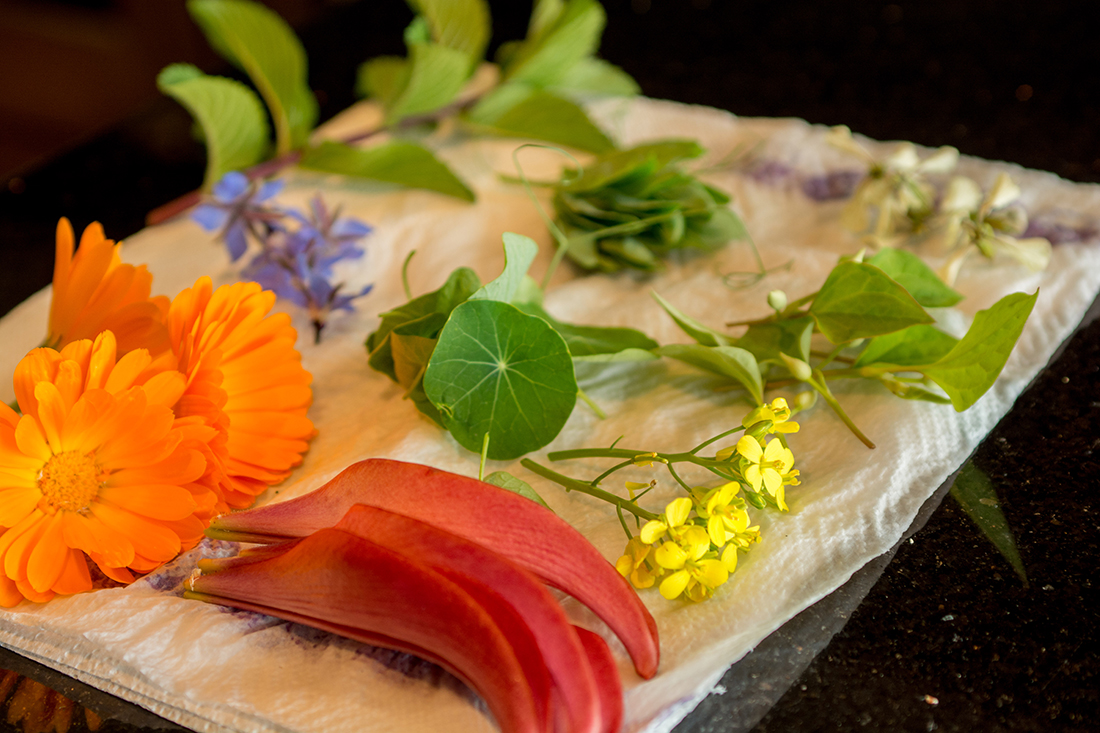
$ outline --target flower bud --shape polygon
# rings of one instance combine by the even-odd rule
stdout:
[[[797,411],[807,410],[816,404],[817,396],[817,392],[812,390],[798,393],[795,400]]]
[[[776,311],[781,312],[787,307],[788,299],[784,291],[776,289],[769,292],[767,296],[767,304]]]
[[[785,363],[793,378],[803,382],[808,381],[812,378],[813,372],[812,368],[803,360],[780,353],[780,355]]]

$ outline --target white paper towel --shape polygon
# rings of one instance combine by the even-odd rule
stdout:
[[[1057,246],[1048,271],[1035,275],[1014,264],[973,260],[956,285],[966,297],[954,317],[960,325],[1007,293],[1042,288],[1034,312],[999,381],[974,407],[960,415],[947,406],[901,400],[872,385],[839,384],[834,388],[852,418],[879,446],[868,451],[823,404],[798,416],[803,430],[790,439],[804,483],[788,492],[790,514],[758,513],[764,536],[713,600],[696,605],[642,592],[662,635],[662,671],[647,683],[639,679],[614,639],[626,691],[626,731],[668,731],[711,689],[726,668],[789,619],[842,584],[853,572],[896,542],[930,493],[968,456],[1079,321],[1100,287],[1100,247],[1090,242]],[[179,583],[200,555],[227,551],[219,543],[208,543],[131,587],[95,592],[0,612],[0,642],[45,664],[199,731],[490,731],[494,725],[468,691],[432,666],[295,626],[180,598]],[[301,468],[260,501],[292,498],[319,486],[352,462],[376,455],[421,463],[476,476],[478,460],[401,399],[401,388],[367,367],[362,341],[378,322],[377,314],[404,302],[399,268],[414,248],[410,279],[415,294],[437,288],[455,266],[469,265],[486,281],[500,272],[502,231],[528,234],[545,247],[532,272],[538,277],[549,262],[550,237],[522,188],[499,182],[498,173],[512,174],[513,140],[437,139],[443,157],[478,191],[477,203],[301,171],[291,172],[281,202],[302,206],[319,189],[328,203],[375,226],[364,260],[342,266],[349,289],[375,283],[356,314],[335,316],[318,347],[310,343],[308,322],[296,314],[304,363],[314,376],[313,419],[319,431]],[[580,275],[561,267],[545,303],[563,321],[638,327],[663,344],[687,340],[650,297],[652,290],[709,325],[766,315],[765,293],[778,287],[794,298],[817,289],[839,255],[859,250],[858,240],[839,226],[840,203],[817,203],[788,187],[759,183],[730,169],[715,168],[706,179],[731,192],[769,268],[791,263],[750,288],[734,292],[721,284],[719,274],[754,269],[748,246],[734,243],[716,255],[679,257],[661,274]],[[584,389],[609,415],[602,421],[581,404],[548,450],[611,444],[621,434],[629,447],[682,451],[738,423],[749,407],[735,392],[714,392],[715,382],[680,364],[665,361],[584,369]],[[712,109],[638,99],[601,105],[595,112],[622,145],[673,136],[698,138],[714,163],[742,145],[811,174],[853,165],[823,142],[824,129],[795,120],[741,119]],[[202,275],[212,275],[216,285],[237,279],[223,249],[196,225],[184,218],[137,234],[123,248],[125,261],[150,265],[155,291],[173,295]],[[1009,165],[964,158],[959,170],[987,186],[1002,169],[1019,181],[1029,214],[1100,215],[1100,188]],[[597,500],[566,493],[523,470],[517,463],[491,465],[529,480],[559,514],[583,532],[613,562],[625,542],[614,511]],[[43,290],[0,321],[0,375],[11,375],[18,360],[44,334],[49,294]],[[534,180],[554,179],[563,160],[547,150],[521,152],[525,173]],[[327,126],[328,135],[372,124],[377,111],[360,105]],[[638,471],[661,482],[645,503],[659,510],[677,491],[663,474]],[[582,624],[607,632],[586,610],[566,598],[567,611]],[[560,470],[580,477],[593,476],[600,468],[580,462]],[[4,376],[0,399],[12,399],[10,381]]]

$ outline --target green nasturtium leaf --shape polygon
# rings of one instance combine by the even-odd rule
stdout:
[[[839,264],[832,270],[809,309],[823,335],[834,344],[843,344],[857,339],[878,336],[919,324],[931,324],[933,320],[905,289],[877,267],[848,260]]]
[[[201,126],[206,144],[207,162],[204,186],[210,187],[229,171],[244,169],[262,160],[268,145],[268,127],[267,118],[261,101],[251,89],[237,81],[221,77],[204,75],[200,70],[189,64],[173,64],[161,71],[157,78],[158,89],[184,106]]]
[[[865,262],[878,267],[907,290],[922,307],[951,307],[963,299],[962,295],[948,286],[917,256],[907,251],[885,247]]]
[[[538,246],[531,238],[511,232],[505,232],[502,237],[505,255],[505,265],[501,275],[481,288],[470,296],[470,300],[493,300],[507,303],[511,303],[516,297],[538,252]]]
[[[484,477],[483,481],[520,495],[537,503],[544,507],[553,511],[537,492],[526,482],[504,471],[496,471]]]
[[[808,363],[810,357],[811,339],[814,321],[810,316],[801,318],[779,321],[772,323],[754,324],[749,327],[745,334],[734,342],[735,346],[750,351],[759,362],[769,361],[782,362],[781,353],[796,357]]]
[[[410,6],[425,19],[430,29],[432,39],[438,44],[461,52],[476,63],[481,60],[490,37],[491,26],[489,9],[485,0],[408,0]]]
[[[653,297],[684,332],[691,337],[698,343],[704,346],[730,346],[733,340],[728,336],[710,328],[681,312],[658,294],[653,292]]]
[[[721,376],[736,380],[747,390],[756,404],[763,404],[763,383],[758,364],[754,356],[747,350],[732,346],[706,346],[699,344],[669,344],[660,347],[656,350],[658,354],[676,359]]]
[[[193,19],[199,24],[211,45],[219,54],[247,73],[266,103],[274,124],[276,139],[276,152],[281,155],[304,144],[317,119],[318,111],[317,103],[307,83],[307,61],[304,49],[288,24],[273,11],[261,4],[250,0],[188,0],[187,7]]]
[[[394,140],[377,146],[361,149],[340,143],[327,141],[304,151],[300,166],[309,169],[360,177],[415,188],[431,190],[468,201],[474,201],[474,192],[428,149],[414,143],[400,140]]]
[[[504,91],[494,98],[494,104],[481,107],[470,119],[476,124],[486,127],[488,131],[507,136],[530,138],[554,143],[593,153],[601,153],[612,149],[613,145],[603,132],[576,103],[542,90],[507,85],[511,90],[506,98]],[[499,100],[512,104],[507,106]]]
[[[857,368],[877,363],[903,366],[926,365],[936,361],[951,351],[958,340],[934,327],[921,324],[870,340],[853,365]]]
[[[558,82],[575,63],[591,55],[597,50],[606,21],[606,15],[601,5],[594,0],[568,0],[551,22],[548,18],[553,8],[538,8],[539,24],[536,34],[514,48],[508,57],[503,72],[505,80],[515,80],[541,87],[549,86]]]
[[[967,333],[947,354],[932,364],[915,369],[931,379],[946,392],[957,411],[963,411],[972,405],[992,386],[1002,370],[1023,329],[1038,296],[1038,289],[1034,294],[1016,293],[1004,297],[988,309],[979,311]]]
[[[480,453],[485,435],[489,435],[488,457],[495,460],[511,460],[547,445],[559,433],[575,406],[577,389],[571,357],[564,340],[542,319],[525,314],[510,304],[489,300],[470,300],[455,309],[443,330],[423,379],[425,393],[439,411],[445,426],[460,444],[472,451]]]

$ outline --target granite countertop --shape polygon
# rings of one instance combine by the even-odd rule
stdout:
[[[974,508],[996,506],[1004,515],[985,521],[1003,548],[1008,525],[1026,582],[944,486],[932,497],[897,550],[863,568],[848,584],[776,632],[722,678],[725,693],[712,695],[676,729],[685,733],[744,730],[775,731],[1086,730],[1100,705],[1100,655],[1097,642],[1100,614],[1091,577],[1100,554],[1100,510],[1095,499],[1100,447],[1100,323],[1089,319],[977,450],[967,471],[988,477],[987,493],[962,497]],[[745,115],[796,116],[827,124],[843,123],[873,138],[956,145],[963,153],[1049,170],[1076,181],[1100,181],[1100,77],[1076,73],[1096,68],[1094,5],[1050,2],[1040,9],[1019,3],[973,4],[930,2],[917,6],[863,2],[756,4],[701,0],[605,1],[609,17],[602,55],[635,75],[647,95],[715,106]],[[0,192],[0,312],[4,312],[50,281],[54,225],[62,213],[79,229],[96,218],[117,238],[140,229],[146,211],[196,187],[202,176],[202,151],[189,137],[189,119],[173,103],[161,99],[111,131],[20,177]],[[371,45],[377,38],[393,46],[409,16],[401,2],[353,4],[333,10],[301,34],[311,57],[311,84],[323,93],[322,113],[329,116],[350,103],[354,65],[368,56],[401,49]],[[0,666],[46,683],[106,718],[99,731],[179,728],[0,649]],[[527,9],[492,2],[496,38],[522,36]],[[14,696],[15,675],[0,675],[0,698]],[[25,730],[11,712],[12,701],[0,730]],[[92,728],[77,714],[72,730]],[[370,40],[357,30],[370,26]]]

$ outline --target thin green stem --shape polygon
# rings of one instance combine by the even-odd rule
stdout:
[[[698,453],[698,451],[733,433],[744,430],[745,426],[739,426],[719,434],[701,443],[690,451],[689,454],[694,455]]]
[[[814,372],[813,379],[807,382],[818,391],[833,410],[849,428],[855,436],[869,448],[873,449],[877,446],[866,436],[862,432],[847,415],[831,392],[827,384],[823,373],[818,370]]]
[[[563,475],[539,464],[525,457],[521,462],[524,467],[533,472],[564,487],[568,491],[577,491],[612,504],[621,509],[625,510],[642,519],[653,520],[658,518],[657,514],[644,510],[633,502],[578,480]]]
[[[826,355],[822,362],[817,365],[817,369],[822,370],[830,363],[838,358],[841,351],[845,348],[844,344],[836,346],[833,350]]]
[[[669,473],[680,486],[691,495],[691,487],[686,484],[677,473],[672,465],[668,464],[666,467]]]
[[[579,398],[588,405],[591,410],[601,419],[606,419],[607,415],[592,399],[588,397],[584,390],[578,387],[577,393]]]
[[[633,464],[633,460],[626,460],[610,468],[590,482],[594,486],[598,485],[603,480],[615,472]]]

